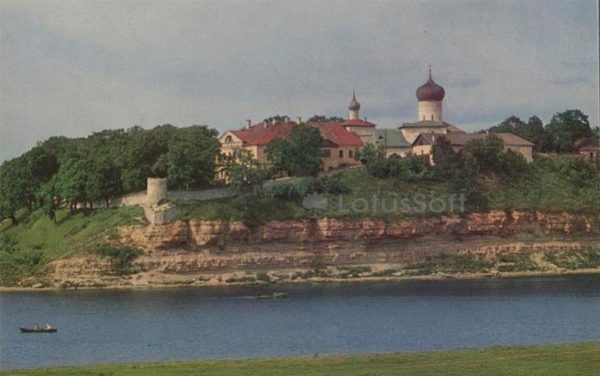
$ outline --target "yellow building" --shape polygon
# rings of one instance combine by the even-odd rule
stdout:
[[[412,153],[416,155],[427,155],[432,156],[432,147],[440,137],[446,138],[451,144],[455,152],[462,150],[469,141],[476,139],[482,139],[492,134],[488,133],[464,133],[455,132],[441,135],[433,133],[421,133],[412,144]],[[503,143],[505,151],[511,150],[520,154],[529,162],[533,161],[533,148],[534,144],[522,138],[511,133],[491,133],[501,139]]]
[[[299,122],[265,122],[252,125],[248,125],[242,129],[226,131],[219,139],[222,154],[231,156],[238,149],[246,150],[261,164],[268,164],[266,149],[269,143],[278,138],[287,138],[294,127],[298,126]],[[357,133],[348,130],[343,122],[308,123],[304,124],[319,129],[322,137],[321,152],[322,170],[327,171],[346,166],[360,164],[355,158],[357,151],[363,147],[363,143]]]

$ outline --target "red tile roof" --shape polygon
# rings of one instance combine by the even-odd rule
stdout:
[[[375,127],[376,125],[365,120],[359,119],[354,119],[352,120],[347,120],[341,123],[343,126],[362,127]]]
[[[262,122],[245,129],[230,131],[236,136],[242,140],[245,145],[266,145],[277,138],[286,137],[290,134],[293,127],[297,123],[290,122],[264,125]]]
[[[241,139],[244,145],[266,145],[277,138],[286,138],[297,124],[293,122],[270,124],[266,125],[262,122],[247,128],[229,131],[237,137]],[[308,125],[313,126],[319,129],[326,145],[349,146],[362,146],[362,142],[357,134],[346,130],[342,122],[337,122],[333,123],[309,123]]]
[[[416,143],[418,139],[422,139],[427,144],[433,144],[435,140],[435,137],[445,137],[454,146],[463,146],[468,142],[475,139],[481,139],[493,134],[497,136],[502,140],[504,145],[513,146],[534,146],[534,144],[518,136],[511,133],[474,133],[450,132],[446,134],[421,133],[415,142]]]
[[[322,138],[333,143],[338,146],[362,146],[363,144],[360,138],[356,133],[346,130],[344,123],[314,123],[309,125],[317,127],[320,130]]]

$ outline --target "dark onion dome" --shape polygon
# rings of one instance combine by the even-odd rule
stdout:
[[[360,104],[356,99],[355,95],[355,91],[353,91],[353,97],[348,107],[348,110],[352,111],[356,111],[360,110]]]
[[[420,101],[440,101],[444,99],[445,93],[444,89],[433,81],[431,74],[431,70],[429,70],[429,77],[426,83],[418,88],[416,92],[417,99]]]

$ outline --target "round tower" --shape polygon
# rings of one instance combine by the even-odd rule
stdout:
[[[416,94],[418,101],[418,121],[443,121],[442,102],[445,95],[444,89],[433,81],[431,72],[431,68],[429,68],[429,77],[426,83],[417,89]]]
[[[147,180],[147,194],[146,203],[150,205],[154,205],[158,204],[162,200],[167,198],[167,178],[153,178],[149,177]]]
[[[348,107],[349,114],[348,115],[348,119],[350,120],[354,120],[359,119],[359,117],[360,103],[356,100],[355,91],[354,89],[353,92],[353,96],[351,101]]]

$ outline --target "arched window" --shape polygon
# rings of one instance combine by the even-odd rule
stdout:
[[[225,138],[225,142],[227,143],[231,143],[233,140],[231,135],[229,135]]]

